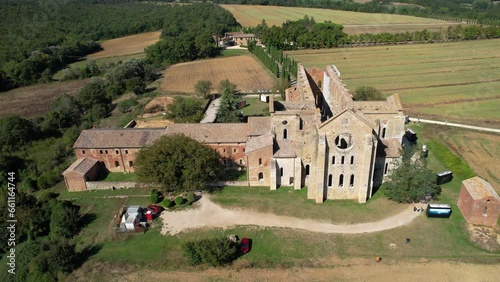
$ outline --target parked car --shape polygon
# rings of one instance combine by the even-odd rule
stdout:
[[[151,211],[152,214],[155,215],[155,216],[160,214],[163,210],[163,208],[157,205],[151,205],[147,207],[147,211]]]
[[[240,251],[244,254],[248,253],[250,251],[251,247],[251,239],[247,238],[242,238],[240,244]]]

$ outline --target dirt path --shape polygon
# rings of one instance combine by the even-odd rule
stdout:
[[[246,281],[363,281],[477,281],[498,281],[498,265],[478,265],[461,263],[441,262],[410,263],[382,262],[378,264],[373,261],[368,261],[325,268],[302,268],[280,269],[243,269],[239,270],[219,269],[212,269],[201,271],[175,271],[165,272],[145,270],[130,274],[125,276],[127,281],[147,280],[152,281]],[[123,281],[123,277],[121,277],[115,281]]]
[[[462,128],[469,129],[484,131],[495,133],[500,133],[500,129],[481,127],[468,125],[453,123],[445,121],[446,122],[441,121],[431,120],[418,118],[416,117],[410,117],[410,121],[416,122],[420,122],[434,124],[449,126]]]
[[[246,210],[226,209],[210,201],[208,196],[204,195],[196,204],[198,208],[175,212],[165,212],[161,214],[164,224],[161,232],[163,235],[167,234],[176,234],[188,229],[207,227],[220,227],[225,228],[236,225],[252,225],[287,228],[301,229],[314,232],[329,233],[340,233],[351,234],[376,232],[394,228],[408,224],[418,216],[424,213],[413,212],[414,205],[409,205],[407,209],[397,215],[375,222],[347,225],[337,225],[309,219],[302,219],[265,213],[260,213]],[[423,204],[418,207],[424,207]]]

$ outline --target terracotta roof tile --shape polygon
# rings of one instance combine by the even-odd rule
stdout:
[[[98,161],[95,159],[87,157],[85,157],[77,160],[69,167],[63,172],[63,176],[71,172],[76,172],[80,174],[85,175]]]
[[[257,137],[249,138],[246,144],[245,152],[248,153],[255,151],[268,146],[272,146],[273,144],[273,134],[270,133],[272,132],[269,132],[265,134]]]
[[[202,143],[243,143],[247,141],[248,125],[247,123],[218,123],[196,124],[172,124],[167,127],[166,134],[183,134],[196,140]]]
[[[385,146],[384,150],[386,157],[391,158],[397,158],[401,156],[400,151],[402,149],[401,145],[401,141],[396,139],[383,139],[382,142]]]
[[[273,157],[278,158],[293,158],[297,157],[296,150],[295,152],[294,145],[295,145],[293,141],[289,140],[278,140],[277,143],[277,150],[274,154]]]
[[[249,117],[248,120],[248,124],[249,128],[248,133],[249,136],[259,136],[264,134],[270,131],[271,129],[271,121],[270,117]]]
[[[490,184],[481,178],[476,176],[477,177],[470,178],[463,181],[462,182],[463,185],[467,190],[473,199],[475,200],[486,199],[484,198],[492,197],[500,201],[500,198],[496,192]]]
[[[163,128],[159,129],[138,129],[128,128],[126,129],[97,129],[83,130],[73,146],[75,148],[139,148],[151,144],[161,136],[165,134],[165,130]]]

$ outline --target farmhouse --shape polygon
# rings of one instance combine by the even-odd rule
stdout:
[[[258,38],[253,34],[246,34],[242,32],[226,32],[224,37],[223,40],[225,44],[229,46],[234,45],[247,45],[250,40],[256,40],[258,45],[259,43],[260,45],[260,39]]]
[[[352,100],[352,96],[341,80],[340,73],[335,66],[329,66],[325,69],[305,69],[299,65],[297,85],[286,90],[286,101],[274,102],[271,95],[269,105],[270,117],[250,117],[247,123],[223,124],[171,124],[165,129],[97,129],[85,130],[81,133],[74,146],[77,158],[89,157],[103,164],[110,171],[134,171],[133,164],[137,151],[151,143],[162,135],[184,134],[218,151],[224,166],[246,168],[249,186],[269,186],[272,191],[282,186],[292,186],[296,189],[308,186],[307,197],[320,203],[327,199],[353,199],[364,204],[372,195],[374,186],[380,185],[393,168],[394,160],[400,157],[401,144],[404,133],[405,116],[397,94],[389,97],[384,101],[361,102]],[[321,90],[318,86],[320,80],[323,86]]]
[[[476,176],[462,181],[462,185],[457,204],[466,220],[470,223],[480,225],[496,226],[500,213],[500,198],[491,185],[481,178]]]

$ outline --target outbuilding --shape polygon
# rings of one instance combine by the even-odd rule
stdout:
[[[69,191],[83,191],[87,190],[86,182],[94,180],[97,178],[99,170],[99,162],[95,159],[87,157],[77,159],[70,167],[67,168],[62,174],[64,178],[66,186]]]
[[[462,185],[457,204],[466,220],[470,223],[479,225],[496,226],[500,213],[500,198],[496,192],[490,184],[478,176],[462,181]]]

